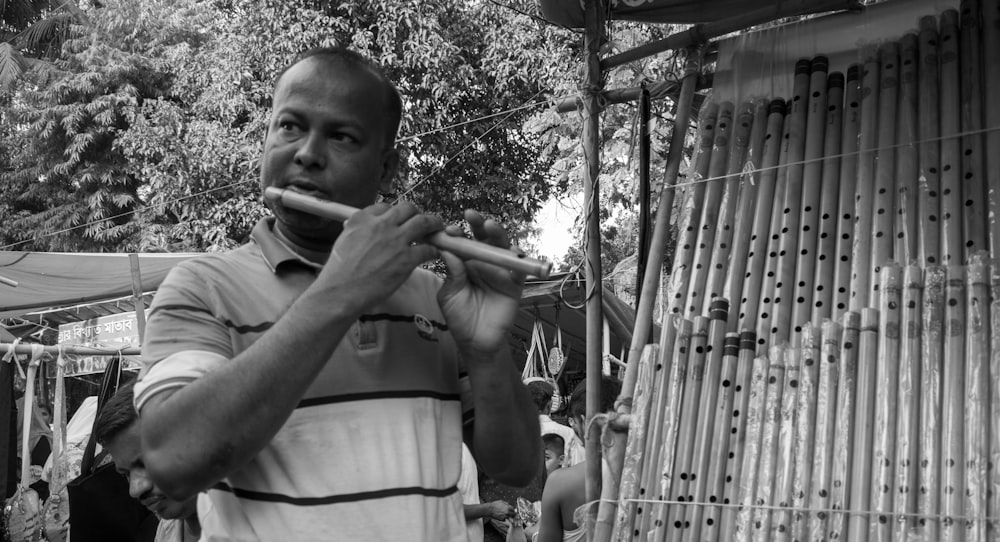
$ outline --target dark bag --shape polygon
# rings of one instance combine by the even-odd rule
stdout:
[[[93,428],[82,460],[80,476],[67,484],[70,508],[70,539],[74,542],[153,542],[159,519],[129,494],[129,484],[125,477],[116,471],[112,463],[94,468],[96,444],[94,432],[104,404],[116,392],[121,376],[121,356],[115,356],[107,366],[98,399],[98,405]]]

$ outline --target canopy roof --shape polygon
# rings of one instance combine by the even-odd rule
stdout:
[[[688,24],[707,23],[772,6],[774,10],[773,20],[793,14],[799,15],[813,13],[824,10],[824,8],[816,9],[814,0],[792,0],[781,2],[776,2],[765,0],[612,0],[609,19],[654,23],[675,24]],[[554,23],[571,28],[584,28],[584,0],[539,0],[540,9],[544,18]]]

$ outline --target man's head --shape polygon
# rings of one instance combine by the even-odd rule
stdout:
[[[552,397],[555,390],[554,386],[549,382],[542,380],[532,380],[527,383],[528,390],[539,413],[544,414],[548,414],[551,404]]]
[[[162,519],[185,519],[196,513],[196,498],[181,502],[170,499],[154,486],[147,473],[141,455],[141,445],[138,418],[133,403],[133,382],[124,385],[106,402],[101,411],[95,431],[96,439],[112,457],[116,470],[124,475],[129,480],[129,494],[136,499]]]
[[[394,145],[402,110],[400,95],[378,66],[357,53],[343,48],[321,48],[307,51],[282,72],[275,83],[271,117],[268,124],[261,163],[261,185],[288,189],[355,207],[362,208],[374,203],[380,190],[387,191],[398,168],[399,157]],[[270,203],[284,233],[305,246],[328,247],[343,228],[339,222],[284,208],[281,204]]]
[[[586,379],[577,384],[571,394],[569,402],[568,413],[570,424],[580,439],[585,440],[584,425],[586,418]],[[599,406],[600,412],[609,412],[613,410],[615,402],[621,392],[621,381],[611,376],[602,375]]]
[[[565,454],[565,441],[560,435],[552,433],[542,434],[542,440],[544,448],[545,465],[547,473],[550,474],[562,466]]]

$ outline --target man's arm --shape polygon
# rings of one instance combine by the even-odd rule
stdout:
[[[502,500],[497,500],[489,503],[473,504],[464,504],[464,511],[466,520],[473,520],[483,518],[490,518],[503,521],[510,517],[514,514],[514,510],[511,505]]]
[[[388,297],[403,283],[418,264],[437,255],[437,250],[418,241],[442,227],[439,219],[417,213],[410,204],[392,207],[374,206],[348,220],[331,256],[337,265],[325,265],[315,280],[276,323],[245,351],[217,366],[190,384],[151,396],[140,411],[144,462],[156,485],[173,499],[184,500],[211,486],[252,459],[279,431],[358,316],[367,308]]]
[[[540,432],[537,411],[511,359],[508,344],[509,330],[519,309],[524,276],[491,264],[478,261],[464,261],[452,253],[443,250],[441,254],[449,270],[449,275],[439,293],[438,299],[469,375],[475,414],[471,448],[482,470],[491,477],[505,484],[519,486],[527,485],[536,473],[542,458]],[[496,221],[485,220],[475,211],[467,211],[465,217],[476,240],[509,249],[506,233]],[[448,233],[457,235],[461,232],[450,227]]]
[[[537,542],[562,542],[564,528],[561,511],[567,476],[560,469],[554,472],[548,479],[543,491],[539,524]]]

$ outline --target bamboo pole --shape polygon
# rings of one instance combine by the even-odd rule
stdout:
[[[787,509],[791,504],[794,476],[794,456],[795,434],[798,415],[797,410],[801,384],[802,360],[802,350],[798,348],[786,348],[784,352],[786,368],[786,372],[780,410],[777,453],[775,461],[775,476],[772,498],[773,505],[779,509],[771,513],[770,532],[768,540],[778,542],[785,542],[789,541],[791,517]]]
[[[781,144],[785,121],[786,103],[782,100],[772,100],[769,104],[769,112],[761,166],[759,178],[748,252],[745,267],[745,275],[742,287],[738,328],[740,332],[755,330],[760,304],[760,295],[763,286],[764,270],[770,235],[770,220],[773,215],[772,206],[780,194],[776,184],[777,170],[775,166],[779,165]],[[758,342],[758,356],[765,339],[755,336]]]
[[[878,335],[879,311],[875,309],[864,309],[861,314],[860,345],[857,376],[856,407],[854,411],[854,434],[852,456],[849,508],[852,512],[848,522],[848,540],[855,542],[865,542],[868,538],[868,526],[869,518],[866,512],[870,509],[870,492],[872,477],[872,448],[878,348]]]
[[[946,304],[944,310],[945,321],[944,354],[942,377],[943,385],[941,420],[941,470],[940,513],[944,517],[941,523],[940,538],[943,542],[963,541],[964,525],[960,517],[964,515],[964,475],[963,466],[965,458],[964,441],[965,345],[965,274],[963,266],[949,265],[947,269],[947,281],[945,287]]]
[[[815,128],[816,121],[812,130],[808,129],[810,113],[810,93],[821,88],[825,100],[827,63],[825,58],[814,63],[804,59],[796,63],[791,112],[791,124],[785,140],[786,149],[783,153],[785,166],[779,173],[779,183],[783,182],[785,187],[780,212],[779,230],[772,230],[772,236],[778,232],[778,253],[775,259],[769,260],[775,273],[773,289],[769,288],[765,277],[765,295],[773,295],[770,313],[770,344],[789,341],[792,347],[797,347],[797,341],[792,340],[790,329],[792,313],[795,305],[794,301],[796,270],[799,260],[797,252],[800,233],[800,223],[804,180],[803,176],[804,168],[803,160],[807,146],[818,155],[815,143],[806,141],[818,131],[822,137],[822,130]],[[762,329],[758,329],[758,336],[766,336]],[[818,150],[823,147],[820,139]]]
[[[864,58],[861,74],[861,117],[855,207],[854,214],[855,218],[851,262],[850,299],[849,306],[850,310],[857,312],[869,307],[871,284],[872,233],[874,229],[875,153],[878,142],[879,83],[880,84],[877,50],[866,46],[863,52]]]
[[[896,178],[897,206],[896,220],[895,259],[904,264],[919,261],[919,242],[918,225],[920,216],[917,203],[918,183],[917,177],[918,167],[918,129],[917,125],[918,113],[917,80],[918,74],[919,42],[916,33],[908,33],[900,41],[900,65],[899,106],[897,120]]]
[[[712,458],[712,449],[726,449],[726,441],[715,441],[715,427],[724,357],[724,346],[726,335],[726,320],[729,310],[728,300],[717,298],[712,303],[709,319],[708,340],[705,366],[701,384],[701,391],[696,413],[697,422],[694,433],[694,441],[689,479],[689,494],[688,501],[692,503],[705,503]],[[700,540],[705,507],[696,504],[687,506],[684,512],[684,527],[682,539],[685,542],[695,542]]]
[[[988,442],[989,428],[988,415],[990,338],[989,333],[990,317],[989,313],[990,295],[989,267],[985,260],[984,253],[973,256],[967,268],[966,338],[964,407],[965,435],[964,450],[965,480],[965,514],[968,519],[965,523],[965,542],[984,542],[988,540],[986,533],[987,491],[989,446]],[[994,424],[1000,421],[994,418]]]
[[[753,214],[757,199],[758,187],[761,182],[761,169],[764,159],[765,141],[775,133],[780,134],[782,120],[775,114],[775,124],[770,124],[771,115],[769,101],[765,99],[754,100],[754,115],[749,145],[746,151],[746,160],[741,164],[742,172],[740,179],[739,201],[735,214],[735,222],[733,229],[732,249],[730,254],[728,267],[725,269],[727,277],[722,295],[730,300],[734,315],[727,320],[729,332],[742,332],[740,327],[743,319],[740,313],[744,304],[741,299],[751,245],[751,236],[755,218]],[[773,131],[769,133],[769,125]]]
[[[888,42],[879,47],[880,76],[879,101],[877,126],[878,130],[877,149],[875,156],[875,184],[873,198],[873,236],[870,267],[871,279],[871,293],[868,299],[871,304],[877,303],[881,267],[893,258],[894,194],[896,190],[895,169],[896,117],[897,100],[899,92],[899,45],[894,42]]]
[[[813,471],[814,447],[818,422],[817,415],[817,407],[819,379],[819,366],[821,362],[820,349],[822,342],[821,327],[807,323],[802,330],[801,366],[793,445],[793,477],[791,495],[791,505],[794,510],[791,514],[791,524],[788,530],[792,541],[800,541],[805,540],[809,518],[803,510],[809,508]]]
[[[849,67],[845,82],[843,123],[841,145],[841,157],[837,229],[836,254],[833,277],[833,304],[830,318],[838,322],[849,308],[855,214],[855,202],[861,122],[860,66],[856,64]]]
[[[945,341],[945,292],[946,274],[943,266],[933,265],[925,267],[924,278],[924,292],[922,322],[922,343],[920,397],[920,419],[921,435],[919,447],[919,466],[918,477],[919,491],[917,504],[919,517],[914,531],[920,541],[939,541],[939,523],[935,517],[938,513],[940,500],[941,417],[943,364],[944,360],[943,346]]]
[[[854,444],[853,422],[858,401],[856,385],[858,378],[858,366],[860,350],[860,314],[849,310],[842,315],[843,341],[841,345],[836,410],[834,442],[831,469],[831,478],[830,509],[835,510],[848,510],[850,505],[849,496],[851,492],[851,466],[858,460],[853,456]],[[833,540],[847,537],[848,518],[845,513],[834,512],[830,517],[825,535],[828,539]]]
[[[705,183],[703,203],[695,211],[700,213],[700,217],[694,225],[694,234],[695,240],[686,300],[686,318],[707,314],[711,296],[706,290],[707,282],[719,224],[720,211],[727,182],[726,177],[732,136],[734,131],[734,107],[731,102],[726,101],[719,103],[710,160]]]
[[[776,472],[780,438],[782,395],[785,388],[786,370],[785,345],[777,345],[769,348],[769,358],[767,387],[761,432],[761,440],[756,477],[757,482],[753,504],[758,507],[752,511],[751,541],[756,542],[765,542],[769,539],[772,513],[769,507],[774,504],[773,498],[776,479]]]
[[[829,75],[827,92],[828,102],[822,164],[821,191],[819,205],[820,220],[817,226],[818,239],[815,271],[811,281],[813,288],[813,304],[810,321],[817,326],[832,315],[833,298],[836,282],[831,283],[830,279],[835,276],[838,215],[838,207],[840,200],[840,189],[842,132],[844,121],[844,92],[845,82],[844,73],[834,72]]]
[[[726,483],[726,473],[729,466],[727,454],[738,431],[734,426],[734,414],[733,410],[736,399],[737,374],[739,366],[740,350],[740,335],[735,333],[727,333],[725,339],[717,402],[710,453],[708,474],[706,478],[705,500],[709,505],[728,504],[723,500]],[[717,542],[719,538],[722,510],[716,506],[709,506],[704,511],[700,534],[693,539],[702,542]]]
[[[984,176],[983,137],[982,131],[984,116],[982,86],[981,49],[980,0],[962,0],[960,4],[960,78],[961,130],[963,134],[961,141],[961,171],[963,203],[962,207],[965,259],[980,251],[988,250],[986,216],[986,180]]]
[[[959,83],[960,75],[959,52],[958,15],[956,10],[946,10],[941,14],[940,27],[940,89],[941,169],[941,215],[942,263],[949,265],[962,265],[964,254],[962,211],[961,154],[960,95]]]
[[[762,400],[762,387],[754,396],[754,386],[758,384],[762,386],[766,371],[766,359],[757,366],[755,360],[756,342],[754,332],[745,331],[740,334],[739,353],[733,410],[731,416],[732,424],[727,457],[725,483],[722,501],[725,505],[735,504],[746,505],[741,499],[742,482],[745,475],[752,486],[755,478],[743,470],[750,431],[751,406],[753,399],[758,399],[759,404]],[[721,512],[718,541],[734,540],[738,509],[734,507],[726,507]],[[756,410],[759,424],[760,405],[756,405]],[[751,487],[748,498],[753,498]]]
[[[918,72],[918,97],[919,111],[918,128],[920,141],[918,167],[918,206],[921,218],[919,236],[919,261],[926,265],[941,264],[940,197],[940,94],[938,86],[939,77],[937,44],[938,40],[937,21],[932,15],[920,18],[918,40],[920,62]]]
[[[69,345],[63,345],[62,350],[63,354],[87,356],[141,355],[141,347],[130,347],[118,349],[93,347]],[[32,346],[41,346],[43,353],[54,356],[59,354],[59,345],[35,345],[23,343],[19,343],[13,346],[16,354],[32,354]],[[9,349],[10,345],[5,343],[0,343],[0,349]]]
[[[895,449],[899,371],[900,333],[902,293],[902,269],[894,262],[887,262],[881,267],[879,287],[879,337],[874,386],[875,393],[873,433],[872,437],[870,505],[873,514],[869,519],[868,540],[875,542],[887,542],[891,539],[892,525],[889,514],[893,512],[893,490]]]
[[[724,521],[722,529],[722,540],[730,540],[745,542],[751,539],[753,527],[752,522],[758,478],[758,464],[761,456],[763,429],[767,415],[767,393],[772,375],[768,356],[755,356],[753,360],[751,382],[746,419],[746,433],[744,453],[739,459],[742,464],[738,485],[737,498],[738,511],[732,523]],[[732,538],[727,536],[732,531]]]
[[[789,331],[793,347],[800,345],[802,328],[811,318],[813,307],[814,277],[817,267],[821,195],[825,193],[823,168],[824,164],[825,138],[828,127],[829,82],[828,71],[828,58],[818,55],[811,61],[804,157],[806,163],[802,166],[801,199],[798,208],[792,208],[792,214],[799,212],[795,256],[795,269],[791,286],[791,318]]]
[[[840,352],[844,328],[838,323],[827,319],[822,326],[822,339],[817,390],[815,440],[811,482],[809,492],[809,507],[817,511],[809,516],[807,535],[799,539],[814,542],[819,542],[826,539],[826,523],[832,490],[832,466],[835,447],[837,411],[837,398],[840,391],[839,380],[841,363]]]
[[[892,539],[897,542],[908,542],[915,526],[913,515],[917,513],[918,477],[918,448],[920,435],[919,412],[920,371],[922,343],[921,319],[922,309],[923,278],[922,269],[916,265],[907,265],[903,271],[903,281],[901,323],[902,341],[900,347],[897,404],[896,445],[894,462],[895,468],[893,511],[898,514],[893,525]]]
[[[755,113],[753,102],[746,102],[739,109],[734,120],[723,192],[716,221],[714,240],[706,282],[703,287],[704,294],[702,313],[710,312],[712,299],[722,296],[730,300],[724,293],[726,278],[730,271],[730,255],[732,254],[737,205],[741,196],[741,176],[750,143]],[[734,316],[732,329],[728,332],[735,332],[736,319]]]

